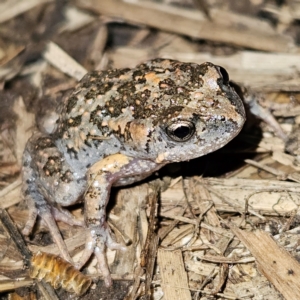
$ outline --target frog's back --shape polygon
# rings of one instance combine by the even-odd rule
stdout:
[[[105,145],[104,152],[109,155],[117,152],[126,137],[126,124],[135,119],[150,119],[155,121],[168,115],[173,108],[188,104],[190,100],[189,93],[201,85],[198,74],[205,73],[205,67],[195,64],[187,64],[176,61],[156,59],[140,65],[133,69],[113,69],[106,71],[94,71],[84,76],[71,95],[64,103],[56,135],[69,152],[75,154],[81,151],[93,152],[93,148],[97,149],[102,148],[101,144]]]

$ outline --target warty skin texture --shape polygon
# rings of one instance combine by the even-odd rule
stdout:
[[[23,156],[23,193],[31,213],[23,232],[26,236],[31,233],[37,214],[45,221],[64,259],[72,262],[66,247],[57,227],[56,220],[61,220],[70,224],[86,227],[87,233],[87,240],[84,254],[77,266],[82,267],[92,254],[96,255],[99,267],[104,276],[107,286],[112,284],[105,257],[105,247],[124,250],[125,248],[114,241],[106,222],[106,207],[112,186],[127,185],[145,178],[168,163],[188,160],[205,155],[222,147],[237,135],[243,126],[245,119],[244,107],[239,97],[230,86],[228,75],[224,69],[211,63],[205,63],[200,65],[164,59],[155,59],[131,69],[114,69],[100,72],[96,71],[87,74],[75,88],[72,94],[64,101],[58,111],[59,117],[56,130],[48,135],[36,132],[28,142]],[[84,203],[84,223],[75,219],[63,208],[80,201]]]

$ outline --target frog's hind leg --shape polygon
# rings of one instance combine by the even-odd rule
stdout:
[[[68,252],[67,248],[58,228],[56,219],[73,225],[83,226],[83,222],[75,219],[71,214],[57,208],[56,198],[60,198],[55,193],[60,187],[64,191],[72,190],[72,187],[59,185],[57,183],[62,175],[68,179],[67,175],[70,171],[67,165],[63,165],[63,158],[59,151],[50,137],[44,136],[38,133],[31,138],[27,144],[23,156],[23,194],[29,209],[29,216],[28,221],[23,230],[23,235],[29,235],[32,231],[38,214],[48,227],[54,241],[58,247],[63,258],[71,262],[73,262]],[[74,181],[70,182],[74,185]],[[72,194],[68,197],[71,198]]]
[[[29,195],[27,189],[27,193],[26,197],[27,203],[29,210],[29,217],[27,222],[22,232],[26,237],[31,233],[35,223],[38,214],[46,224],[49,230],[53,240],[57,246],[63,258],[69,262],[74,263],[69,253],[66,245],[63,239],[59,230],[55,219],[55,215],[53,214],[49,205],[45,200],[42,195],[38,193],[34,193],[34,195]]]

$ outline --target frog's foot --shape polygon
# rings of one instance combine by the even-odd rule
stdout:
[[[89,228],[89,232],[86,241],[85,248],[83,252],[82,256],[76,266],[79,269],[87,262],[93,253],[94,253],[97,259],[98,263],[98,267],[102,274],[104,278],[105,284],[108,287],[112,285],[112,281],[106,258],[105,251],[107,247],[112,250],[119,250],[126,251],[126,247],[118,243],[112,238],[111,234],[110,229],[106,223],[99,227],[93,227]]]
[[[61,208],[59,209],[55,207],[51,207],[51,214],[56,221],[61,221],[72,226],[77,225],[75,226],[85,227],[85,224],[83,220],[77,220],[70,212],[66,210]],[[28,220],[25,225],[22,231],[22,235],[29,236],[32,231],[35,224],[38,213],[38,212],[37,208],[33,205],[29,207],[29,213]]]
[[[68,224],[72,226],[75,225],[85,227],[84,221],[76,220],[72,214],[68,211],[61,208],[59,209],[52,206],[49,212],[48,209],[45,214],[41,216],[43,221],[49,229],[50,232],[54,240],[62,254],[65,259],[71,262],[73,262],[68,252],[65,244],[57,227],[56,221],[61,221]],[[28,219],[21,233],[25,236],[29,236],[33,230],[36,220],[38,213],[38,209],[34,206],[29,206],[29,214]]]
[[[51,235],[54,242],[57,246],[63,258],[73,264],[73,261],[69,253],[66,245],[62,237],[56,222],[53,215],[50,211],[45,211],[41,216],[43,221],[45,222],[49,230]]]
[[[48,228],[54,241],[58,248],[63,258],[71,263],[73,263],[73,261],[69,253],[65,243],[61,235],[57,225],[54,217],[50,210],[46,209],[45,210],[41,215],[41,217],[44,222]],[[31,233],[35,223],[38,212],[39,211],[35,208],[30,208],[29,213],[29,218],[25,226],[22,231],[23,235],[27,236]]]
[[[60,211],[57,209],[49,206],[41,196],[38,200],[38,205],[36,206],[34,202],[30,198],[28,202],[29,214],[28,220],[24,227],[22,231],[23,235],[27,236],[31,233],[36,221],[37,215],[39,215],[48,228],[54,242],[57,246],[63,258],[71,263],[74,263],[69,253],[66,245],[62,237],[56,222],[56,220],[67,221],[71,222],[72,224],[81,226],[81,222],[74,219],[70,213],[66,215],[65,211]]]

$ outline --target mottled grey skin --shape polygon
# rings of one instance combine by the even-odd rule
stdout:
[[[144,178],[168,163],[190,160],[221,148],[238,134],[246,120],[242,101],[228,83],[228,75],[224,69],[207,62],[200,65],[169,60],[157,59],[140,65],[133,69],[116,69],[100,72],[91,72],[84,77],[74,90],[72,94],[62,105],[56,130],[50,135],[37,133],[30,139],[24,152],[23,183],[24,194],[32,214],[23,231],[26,235],[31,232],[37,213],[48,224],[50,231],[64,258],[71,261],[70,257],[54,220],[62,220],[73,225],[80,225],[87,228],[87,240],[85,252],[78,266],[82,266],[92,253],[96,254],[107,285],[112,284],[104,254],[105,246],[115,249],[124,249],[113,240],[106,222],[105,208],[108,201],[111,187],[129,184]],[[82,200],[85,206],[85,224],[72,218],[61,206],[68,206]]]

